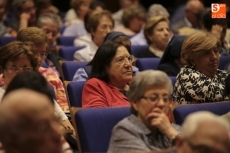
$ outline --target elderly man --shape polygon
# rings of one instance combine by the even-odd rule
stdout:
[[[6,153],[62,153],[62,132],[60,131],[60,127],[54,115],[54,107],[52,106],[52,102],[48,97],[48,96],[37,92],[25,89],[20,89],[11,92],[3,98],[0,108],[0,117],[1,115],[0,124],[0,140],[4,147]]]
[[[192,114],[188,116],[182,126],[184,130],[181,135],[177,138],[176,145],[176,150],[166,151],[160,152],[163,153],[216,153],[229,153],[230,151],[230,128],[228,124],[221,118],[220,117],[209,112],[201,111],[202,112],[197,112]]]
[[[203,3],[198,0],[189,0],[186,5],[185,8],[185,15],[184,19],[180,21],[172,26],[172,31],[176,33],[178,33],[178,30],[185,27],[194,28],[200,28],[199,26],[197,17],[200,12],[204,9]]]

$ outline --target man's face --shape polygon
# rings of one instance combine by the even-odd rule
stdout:
[[[221,125],[220,125],[217,123],[209,121],[205,121],[207,122],[200,123],[195,132],[188,138],[183,138],[182,142],[180,146],[178,146],[178,153],[186,152],[187,153],[227,153],[230,151],[229,149],[230,139],[228,133],[229,135],[229,131]]]

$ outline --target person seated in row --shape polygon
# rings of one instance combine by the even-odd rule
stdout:
[[[229,147],[230,141],[230,127],[225,120],[222,119],[218,116],[210,112],[204,111],[200,111],[188,115],[185,120],[182,126],[183,130],[181,134],[177,139],[175,143],[175,149],[171,149],[163,151],[155,152],[152,153],[196,153],[194,152],[201,153],[213,153],[211,152],[220,153],[229,153],[230,151],[230,145]]]
[[[94,10],[99,10],[101,11],[106,9],[105,5],[100,1],[96,0],[94,0],[90,2],[89,10],[86,9],[87,7],[89,6],[85,6],[84,2],[89,3],[86,1],[81,1],[83,2],[80,7],[83,7],[84,9],[84,11],[82,12],[84,15],[84,17],[81,22],[78,22],[68,26],[65,26],[62,36],[76,37],[77,38],[81,36],[85,36],[86,34],[88,37],[87,32],[85,26],[86,22],[86,18],[88,17],[89,12],[93,11]],[[87,10],[87,14],[86,11],[86,10]],[[77,47],[77,44],[76,45]]]
[[[45,31],[46,32],[47,40],[47,56],[44,60],[44,61],[48,66],[50,68],[54,71],[58,73],[60,78],[61,78],[61,70],[60,61],[61,59],[57,54],[59,47],[56,46],[57,41],[56,43],[58,37],[60,36],[59,31],[62,25],[60,17],[56,14],[52,13],[45,13],[41,15],[38,18],[36,25],[39,28]]]
[[[180,69],[183,65],[181,61],[181,51],[182,45],[186,37],[187,36],[175,35],[173,37],[167,46],[161,59],[159,64],[158,65],[157,70],[160,70],[164,72],[169,76],[177,76],[177,75],[180,71]]]
[[[105,43],[108,39],[109,40],[120,43],[124,45],[127,45],[131,47],[131,43],[129,38],[123,33],[119,32],[111,32],[107,34],[104,40]],[[85,81],[87,80],[90,73],[92,69],[92,61],[90,62],[83,68],[79,68],[76,72],[73,78],[73,81]],[[138,68],[134,66],[133,67],[134,76],[137,72],[138,74]]]
[[[82,97],[82,107],[86,108],[87,107],[103,107],[126,106],[131,105],[126,97],[126,93],[129,88],[129,82],[132,80],[133,76],[132,64],[134,60],[134,56],[131,55],[130,46],[119,43],[112,41],[107,41],[100,46],[97,51],[92,61],[92,69],[88,80],[85,84],[83,88]]]
[[[35,5],[33,0],[14,0],[12,4],[12,7],[14,11],[16,16],[13,18],[8,27],[8,31],[10,36],[12,36],[16,37],[18,31],[24,28],[31,27],[31,26],[35,26],[36,20],[36,10]]]
[[[58,153],[63,153],[62,148],[62,138],[63,132],[60,130],[58,122],[53,112],[54,111],[52,99],[43,93],[29,90],[27,89],[20,89],[11,92],[4,97],[2,102],[0,105],[0,112],[1,116],[0,125],[0,140],[4,147],[6,153],[11,153],[15,152],[22,153],[27,153],[31,152],[35,153],[49,153],[53,152]],[[73,151],[67,151],[70,153]]]
[[[17,37],[15,38],[19,41],[32,43],[32,50],[34,53],[38,58],[38,65],[37,69],[47,80],[53,87],[57,98],[57,101],[60,106],[63,110],[64,111],[69,112],[69,107],[68,105],[66,93],[62,82],[59,77],[59,76],[56,72],[49,68],[45,68],[41,67],[42,63],[47,56],[48,55],[47,46],[47,35],[44,30],[40,29],[36,27],[27,27],[29,28],[25,28],[19,31]]]
[[[38,77],[40,79],[36,79],[33,75],[29,75],[25,77],[24,75],[22,76],[17,77],[17,75],[24,71],[36,71],[37,69],[37,60],[32,51],[30,47],[25,44],[26,43],[20,42],[15,41],[8,44],[0,49],[0,66],[1,70],[0,72],[3,74],[4,78],[4,84],[5,85],[0,88],[0,100],[1,102],[3,98],[2,98],[6,91],[21,85],[22,83],[24,87],[31,89],[33,86],[37,86],[36,90],[38,91],[38,90],[42,92],[50,90],[50,87],[45,79]],[[72,125],[71,124],[68,120],[68,118],[60,107],[55,100],[54,105],[54,111],[53,111],[62,121],[62,125],[64,125],[73,129]],[[54,98],[51,93],[51,97],[53,102]],[[26,95],[24,98],[26,97],[27,100],[27,96]],[[13,80],[14,82],[11,81]]]
[[[108,149],[108,153],[125,152],[147,152],[161,150],[167,148],[172,147],[174,141],[179,135],[182,130],[180,126],[175,124],[171,124],[167,115],[170,109],[169,107],[171,96],[173,89],[172,83],[169,77],[162,71],[147,70],[141,72],[137,74],[131,83],[129,91],[127,92],[127,96],[131,104],[130,111],[131,111],[131,115],[125,118],[118,123],[113,129],[109,147]]]
[[[76,13],[76,15],[77,15],[75,19],[70,19],[66,21],[65,22],[65,26],[69,26],[73,24],[75,24],[82,23],[86,14],[88,13],[90,4],[91,2],[91,0],[71,0],[70,3],[71,7],[73,8]]]
[[[158,57],[162,57],[165,50],[170,40],[171,36],[169,26],[169,21],[166,17],[160,16],[154,16],[156,17],[149,18],[146,23],[144,29],[144,34],[145,38],[147,41],[149,46],[147,50],[144,50],[139,53],[136,57],[139,58],[143,58]]]
[[[114,31],[122,32],[127,35],[129,36],[133,36],[140,32],[146,20],[146,12],[145,8],[140,5],[132,5],[126,8],[125,7],[122,17],[122,25],[115,27]]]
[[[172,98],[174,102],[180,104],[185,103],[189,104],[190,103],[217,102],[226,100],[227,98],[224,92],[225,88],[225,80],[228,74],[226,71],[220,70],[218,69],[219,61],[219,51],[221,47],[220,40],[215,36],[208,32],[204,31],[200,31],[187,37],[184,42],[182,46],[181,56],[183,64],[184,65],[177,76],[173,96]]]
[[[163,16],[167,18],[171,17],[170,16],[166,8],[160,4],[153,4],[149,7],[147,15],[147,20],[153,17],[158,16]],[[148,44],[145,38],[144,33],[144,25],[142,29],[138,34],[137,34],[131,38],[130,38],[132,45],[145,45],[147,46]]]
[[[84,48],[75,52],[74,55],[74,59],[75,61],[84,62],[88,62],[92,60],[97,50],[102,44],[106,35],[110,32],[111,32],[114,26],[114,21],[110,12],[106,10],[101,10],[103,11],[94,10],[96,11],[92,11],[87,18],[87,24],[85,25],[87,32],[89,32],[91,35],[90,41],[85,41]],[[82,41],[82,38],[78,37],[80,38],[78,40]],[[86,37],[84,36],[83,36],[82,37]],[[75,42],[76,44],[76,39]]]

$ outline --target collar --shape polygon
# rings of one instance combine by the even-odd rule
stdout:
[[[132,123],[137,127],[141,130],[139,131],[142,131],[145,135],[149,135],[153,133],[137,118],[138,117],[133,114],[131,114],[129,119],[131,123]]]
[[[184,17],[184,20],[188,27],[194,27],[192,25],[186,17]]]
[[[151,46],[149,46],[149,48],[150,52],[154,53],[156,56],[161,58],[163,56],[164,52],[158,49],[154,48]]]

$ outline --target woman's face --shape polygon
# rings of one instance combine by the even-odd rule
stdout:
[[[22,55],[16,60],[12,61],[8,61],[6,64],[5,68],[3,68],[3,72],[4,80],[5,85],[9,85],[9,84],[14,77],[20,73],[24,71],[32,71],[33,69],[30,61],[28,57],[29,56],[23,55]]]
[[[47,22],[47,23],[42,25],[40,28],[44,30],[46,33],[48,41],[48,45],[47,47],[49,51],[51,48],[52,48],[56,41],[59,35],[59,33],[58,24],[57,26],[54,22],[50,21],[51,22]]]
[[[151,40],[153,45],[158,47],[159,48],[164,50],[166,47],[170,39],[169,25],[166,21],[162,21],[160,22],[153,28],[152,32],[153,33],[149,35],[149,39]]]
[[[90,10],[89,5],[90,7],[90,2],[83,2],[77,10],[78,17],[79,16],[82,18],[86,17],[85,16],[89,11]]]
[[[143,17],[134,17],[134,18],[130,20],[130,22],[129,26],[130,30],[136,33],[139,33],[143,26],[145,22],[145,18]]]
[[[215,48],[214,48],[210,50],[205,52],[197,57],[193,60],[191,61],[192,65],[193,65],[201,72],[207,76],[212,77],[214,76],[218,67],[219,63],[219,50]]]
[[[93,36],[94,41],[96,41],[102,43],[105,37],[108,33],[112,31],[113,27],[113,24],[111,20],[106,16],[102,16],[99,20],[99,23],[95,31],[92,31],[91,33]]]
[[[128,58],[130,58],[130,55],[128,51],[124,46],[121,46],[117,48],[116,55],[115,55],[110,64],[107,71],[108,73],[110,83],[116,86],[117,85],[122,84],[126,84],[132,80],[132,72],[133,74],[132,68],[132,64],[133,63],[129,62]]]
[[[149,129],[151,129],[151,125],[150,125],[153,118],[153,117],[150,116],[150,113],[154,113],[154,111],[157,115],[159,111],[163,112],[163,113],[167,114],[169,110],[170,96],[169,90],[166,85],[158,85],[160,86],[155,86],[148,88],[147,89],[144,93],[143,98],[138,101],[132,103],[133,108],[137,111],[137,115],[138,119],[142,121]]]

